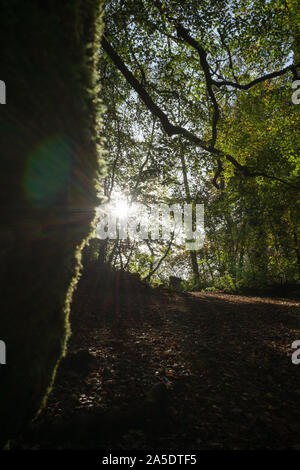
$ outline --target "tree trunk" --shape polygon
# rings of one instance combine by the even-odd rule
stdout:
[[[7,92],[7,104],[1,106],[0,127],[1,155],[1,180],[0,191],[2,200],[0,243],[1,327],[0,334],[7,347],[7,364],[0,366],[1,390],[0,413],[0,449],[32,419],[44,403],[53,381],[57,364],[65,350],[70,328],[68,318],[72,293],[80,267],[80,247],[89,235],[97,201],[94,181],[98,174],[99,162],[96,146],[96,124],[99,118],[95,104],[96,91],[92,91],[96,62],[95,58],[99,45],[99,1],[47,0],[40,2],[29,0],[25,2],[0,2],[1,58],[1,80],[5,80]],[[87,49],[88,44],[92,44],[94,49]]]
[[[183,152],[183,149],[181,149],[180,154],[184,184],[185,192],[187,203],[191,203],[191,198],[188,179],[187,175],[187,171],[185,159]],[[197,254],[195,250],[191,250],[190,252],[190,256],[193,275],[196,280],[199,281],[199,267],[197,261]]]

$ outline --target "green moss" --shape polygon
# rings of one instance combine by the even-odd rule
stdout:
[[[0,413],[1,418],[0,441],[1,447],[36,415],[44,404],[53,382],[58,362],[65,351],[68,337],[70,333],[69,314],[72,295],[80,274],[81,265],[80,261],[81,251],[91,234],[95,217],[95,207],[98,203],[96,184],[101,174],[101,130],[99,92],[97,75],[101,26],[101,8],[99,0],[71,0],[64,2],[57,0],[39,2],[32,0],[11,0],[0,2],[0,29],[3,36],[0,79],[5,81],[7,90],[7,104],[1,107],[0,125],[1,163],[2,172],[0,189],[2,205],[2,229],[0,233],[0,280],[2,293],[0,336],[7,344],[7,365],[0,367],[1,392]]]

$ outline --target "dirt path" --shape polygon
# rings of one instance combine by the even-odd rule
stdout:
[[[72,315],[73,334],[69,346],[69,356],[59,371],[54,389],[50,396],[47,407],[32,428],[13,444],[17,448],[54,448],[175,449],[209,449],[300,448],[300,367],[291,363],[292,342],[300,338],[300,306],[298,302],[216,294],[197,293],[184,295],[163,290],[151,290],[137,282],[134,278],[122,279],[117,275],[109,282],[110,288],[103,296],[103,286],[97,276],[82,280],[75,296]],[[78,349],[90,352],[80,359]]]

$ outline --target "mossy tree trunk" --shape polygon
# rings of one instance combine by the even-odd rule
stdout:
[[[1,295],[0,339],[6,342],[7,364],[0,366],[0,447],[19,431],[40,409],[51,386],[58,362],[65,349],[69,332],[68,315],[71,296],[80,267],[80,250],[90,233],[98,200],[94,183],[99,177],[99,148],[101,144],[99,133],[99,110],[96,69],[101,28],[101,6],[99,0],[46,0],[42,2],[31,0],[3,0],[0,5],[0,29],[1,33],[0,78],[6,83],[7,102],[0,109],[1,177],[0,285]]]

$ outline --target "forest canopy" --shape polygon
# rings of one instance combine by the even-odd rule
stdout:
[[[300,170],[299,149],[299,107],[291,102],[292,84],[299,76],[299,15],[294,1],[191,1],[187,2],[150,0],[114,1],[106,3],[105,29],[102,41],[103,58],[101,73],[102,98],[106,107],[104,119],[107,155],[107,175],[104,182],[103,195],[105,200],[126,200],[129,206],[136,202],[148,205],[162,203],[204,203],[206,240],[201,250],[189,251],[174,239],[168,245],[158,241],[137,244],[134,240],[113,240],[104,242],[106,259],[112,266],[137,272],[156,283],[165,282],[171,274],[179,275],[185,282],[185,287],[222,288],[232,290],[294,284],[300,280],[299,209]]]

